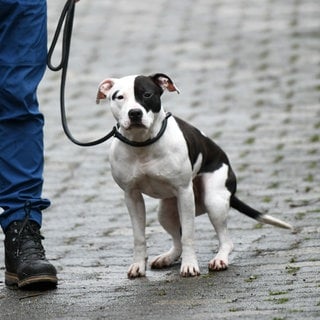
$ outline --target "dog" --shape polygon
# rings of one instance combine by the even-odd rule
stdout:
[[[105,98],[110,104],[112,113],[117,122],[117,129],[110,147],[110,160],[112,175],[115,181],[124,192],[126,205],[130,216],[133,230],[134,246],[133,262],[130,266],[127,274],[130,279],[145,276],[147,258],[145,233],[146,221],[146,213],[143,194],[160,199],[158,217],[160,223],[172,238],[173,244],[170,250],[158,256],[151,261],[151,268],[158,269],[169,267],[181,257],[180,274],[184,277],[191,277],[199,275],[200,271],[194,247],[194,217],[206,212],[218,236],[219,244],[218,254],[207,264],[210,271],[225,270],[228,266],[228,257],[234,246],[227,231],[227,218],[229,207],[233,208],[260,222],[293,230],[291,225],[269,215],[264,214],[247,205],[236,196],[236,178],[226,154],[217,144],[196,128],[179,118],[167,113],[161,103],[161,95],[166,91],[180,93],[177,87],[167,74],[157,73],[149,76],[135,75],[119,78],[106,78],[99,84],[96,103]]]

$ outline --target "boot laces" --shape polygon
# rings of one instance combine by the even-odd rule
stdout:
[[[35,222],[29,220],[30,216],[31,206],[31,202],[26,202],[25,207],[26,216],[22,223],[17,235],[17,256],[20,256],[22,260],[36,259],[40,259],[45,260],[45,251],[43,247],[41,242],[44,238],[40,233],[40,231]]]

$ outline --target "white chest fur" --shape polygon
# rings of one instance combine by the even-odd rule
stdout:
[[[170,118],[168,122],[167,130],[161,139],[151,146],[139,148],[129,146],[117,140],[113,141],[111,148],[110,161],[112,169],[113,177],[118,184],[123,190],[136,189],[143,193],[156,198],[166,198],[176,196],[176,190],[180,187],[189,184],[192,178],[192,170],[188,154],[187,146],[182,133],[174,119]]]

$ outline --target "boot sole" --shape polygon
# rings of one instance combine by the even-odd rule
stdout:
[[[58,280],[56,276],[52,275],[48,275],[44,274],[44,275],[31,276],[24,279],[19,280],[18,275],[6,271],[5,274],[5,284],[8,286],[16,286],[19,288],[41,289],[52,288],[56,287]]]

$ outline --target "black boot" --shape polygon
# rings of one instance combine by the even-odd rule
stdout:
[[[41,289],[54,288],[57,283],[56,268],[45,258],[45,251],[41,243],[42,237],[40,233],[40,226],[35,222],[31,221],[27,218],[23,221],[15,221],[6,229],[4,242],[5,246],[5,264],[6,268],[5,275],[5,283],[9,286],[18,286],[19,288],[30,289]]]

